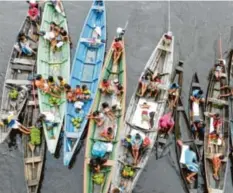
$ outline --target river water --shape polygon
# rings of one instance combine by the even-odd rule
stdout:
[[[230,45],[230,30],[233,23],[233,2],[171,2],[171,29],[175,37],[175,54],[174,60],[176,64],[180,60],[184,60],[184,71],[183,98],[186,104],[191,79],[193,72],[197,71],[204,90],[207,86],[207,75],[215,60],[219,55],[217,40],[218,40],[221,33],[223,52],[225,54]],[[167,20],[168,6],[167,2],[145,2],[121,1],[117,2],[111,1],[106,2],[108,39],[108,48],[115,33],[115,29],[119,26],[124,26],[127,20],[129,21],[127,32],[125,36],[126,45],[128,85],[127,89],[127,105],[135,88],[139,76],[145,64],[160,38],[163,32],[167,30]],[[63,166],[62,157],[62,147],[60,157],[55,158],[47,152],[41,189],[41,193],[82,193],[83,174],[84,145],[76,157],[72,169],[69,169]],[[182,184],[179,177],[179,173],[173,160],[174,156],[166,156],[160,160],[156,161],[154,156],[152,155],[133,193],[183,193]],[[21,1],[11,2],[0,1],[0,12],[0,78],[1,90],[3,83],[7,64],[15,38],[22,23],[25,17],[27,9],[27,4]],[[26,193],[24,177],[23,160],[22,149],[19,143],[19,148],[8,148],[7,143],[0,146],[0,193]],[[85,18],[91,5],[91,1],[66,1],[64,4],[66,11],[69,24],[69,30],[75,47]],[[226,193],[232,193],[232,180],[229,173]]]

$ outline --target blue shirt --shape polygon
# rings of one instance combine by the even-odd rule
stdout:
[[[197,158],[196,153],[190,150],[186,150],[185,155],[185,160],[186,164],[190,164],[194,162],[194,161],[197,162]]]
[[[131,143],[133,147],[135,145],[139,147],[142,143],[143,139],[142,141],[142,136],[140,139],[136,139],[136,135],[134,135],[133,137],[132,135]]]
[[[200,89],[199,91],[199,89],[195,89],[194,91],[193,89],[192,95],[196,98],[200,98],[198,99],[203,98],[203,95],[199,94]]]

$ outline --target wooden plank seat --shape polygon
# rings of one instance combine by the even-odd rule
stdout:
[[[34,66],[33,68],[33,66],[25,65],[13,64],[11,68],[14,70],[18,70],[29,71],[33,71]]]
[[[28,101],[27,105],[30,106],[36,106],[34,105],[38,106],[39,105],[38,100],[34,101]]]
[[[167,139],[165,138],[159,137],[158,140],[159,143],[165,144],[167,141]]]
[[[79,138],[80,136],[80,134],[76,132],[65,132],[66,137],[69,138]]]
[[[30,164],[34,162],[34,163],[39,162],[43,161],[42,160],[40,156],[36,156],[36,157],[25,158],[25,162],[26,164]]]
[[[183,106],[178,106],[177,109],[177,111],[184,111],[185,110]]]
[[[27,80],[20,80],[12,79],[8,79],[4,82],[7,84],[20,85],[30,85],[31,83],[31,81]]]
[[[31,59],[21,58],[14,58],[13,63],[16,64],[18,63],[19,64],[31,65],[35,65],[36,61]]]
[[[209,98],[207,99],[209,103],[210,102],[211,102],[215,104],[223,105],[227,105],[228,107],[228,101],[223,100],[215,98]]]
[[[104,163],[103,166],[114,166],[115,162],[114,160],[106,160],[108,161]],[[86,158],[86,161],[89,165],[90,161],[90,158]]]
[[[205,156],[206,160],[207,159],[213,160],[212,159],[215,154],[209,153],[210,154],[206,153]],[[225,162],[229,161],[228,160],[228,158],[226,155],[223,160],[220,161]],[[219,153],[219,155],[220,155],[220,154]]]
[[[92,9],[99,10],[100,11],[104,11],[104,7],[102,6],[93,6]]]
[[[28,186],[35,186],[39,184],[39,181],[37,180],[28,180],[27,182]]]
[[[171,49],[169,47],[161,45],[159,45],[158,48],[159,49],[163,50],[167,52],[171,52]]]

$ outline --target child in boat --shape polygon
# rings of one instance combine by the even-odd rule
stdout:
[[[49,138],[51,139],[55,139],[54,132],[54,127],[55,127],[59,124],[55,122],[55,117],[53,113],[49,112],[42,112],[41,114],[41,118],[42,120],[45,124],[47,128]]]
[[[100,136],[104,138],[109,141],[113,140],[114,136],[114,132],[113,127],[109,127],[105,129],[100,133]]]
[[[158,95],[159,91],[158,85],[162,83],[161,79],[161,75],[159,74],[155,76],[150,83],[148,89],[149,87],[151,97],[156,97]]]
[[[57,78],[59,82],[59,87],[62,89],[64,89],[64,87],[66,83],[65,79],[61,76],[57,76]]]
[[[219,178],[218,174],[221,167],[221,163],[223,159],[224,161],[224,155],[214,155],[212,159],[213,169],[214,173],[213,174],[213,178],[218,181],[219,179]]]
[[[115,118],[115,115],[114,114],[109,106],[110,105],[106,102],[104,102],[103,104],[102,102],[102,108],[105,115],[106,113],[106,115],[112,122]]]
[[[14,120],[14,116],[13,113],[10,113],[7,117],[2,119],[2,121],[0,121],[0,126],[6,126],[11,129],[16,129],[20,130],[23,134],[28,134],[26,135],[30,134],[30,129],[27,128],[20,123],[15,119]]]
[[[141,135],[138,133],[137,133],[133,136],[132,137],[131,143],[132,147],[132,154],[134,159],[133,163],[136,165],[137,165],[139,156],[139,150],[141,145],[143,141]]]
[[[228,93],[219,95],[218,98],[230,97],[231,96],[232,98],[233,94],[233,87],[231,86],[225,85],[221,87],[220,90],[224,90],[227,89],[230,91]]]
[[[169,32],[165,34],[163,40],[164,47],[165,46],[169,46],[171,44],[172,40],[172,32]]]
[[[147,90],[149,85],[150,85],[151,77],[151,75],[147,73],[146,75],[142,76],[141,80],[139,82],[139,91],[138,95],[142,97],[143,97]]]
[[[99,127],[103,125],[105,121],[105,117],[104,114],[98,111],[96,111],[91,114],[87,116],[87,118],[92,119],[96,122],[97,126]]]
[[[146,121],[150,126],[150,122],[149,111],[148,111],[150,107],[150,105],[149,105],[145,102],[139,106],[142,108],[141,117],[141,124],[142,124]]]
[[[102,165],[108,161],[106,159],[102,159],[97,157],[98,158],[91,158],[90,163],[90,167],[92,172],[95,173],[99,173],[101,169],[102,166],[104,166]]]
[[[81,89],[80,85],[76,85],[75,91],[76,99],[83,99],[84,96],[83,95],[82,89]]]
[[[71,88],[71,86],[67,84],[64,85],[64,86],[66,94],[66,97],[68,102],[72,102],[76,101],[76,97],[75,94]]]
[[[69,43],[70,44],[70,48],[72,48],[72,43],[71,38],[68,34],[66,30],[62,27],[60,29],[60,33],[62,41],[65,42]]]
[[[220,59],[218,64],[215,64],[214,71],[215,69],[215,77],[217,81],[219,81],[221,77],[221,73],[223,73],[224,68],[225,64],[225,60]]]
[[[90,99],[91,95],[91,91],[88,89],[87,85],[82,85],[82,89],[83,99],[87,99],[86,100]]]
[[[196,139],[204,140],[205,128],[205,123],[201,120],[195,120],[191,125],[191,130],[193,134],[195,140]]]
[[[39,23],[39,18],[40,20],[39,16],[40,17],[38,8],[35,6],[30,6],[28,12],[28,16],[32,22]]]
[[[32,42],[36,42],[30,38],[29,37],[24,34],[26,33],[20,32],[18,36],[17,44],[14,46],[15,48],[19,53],[21,55],[22,53],[28,56],[31,56],[32,54],[36,54],[36,53],[31,47],[29,40],[34,41]]]
[[[176,107],[178,101],[179,95],[179,85],[176,83],[172,83],[168,91],[169,98],[168,102],[169,104],[169,108],[171,109]]]
[[[43,36],[44,39],[50,41],[55,38],[55,27],[58,25],[54,22],[52,22],[51,21],[50,26],[49,32],[41,31],[38,33],[38,35]]]
[[[175,124],[174,120],[172,116],[172,112],[170,112],[162,116],[159,120],[159,131],[160,131],[167,134],[167,133],[171,133],[173,129]]]
[[[212,132],[219,134],[220,130],[220,126],[222,125],[222,121],[220,117],[219,113],[209,113],[209,116],[212,117],[213,117],[213,123],[214,131]]]
[[[112,94],[113,91],[111,86],[111,82],[109,80],[105,79],[103,79],[102,83],[101,81],[100,90],[105,94]]]
[[[123,49],[123,45],[121,41],[121,38],[115,38],[113,45],[113,64],[117,64],[118,60],[119,60],[121,55],[124,48]]]
[[[131,151],[132,148],[131,141],[132,136],[130,134],[128,135],[123,139],[121,141],[122,145],[130,151]]]
[[[192,96],[190,96],[190,100],[193,102],[198,102],[196,103],[205,102],[205,98],[203,96],[203,91],[200,89],[195,89],[194,91],[193,89]]]
[[[62,5],[61,0],[50,0],[50,2],[51,2],[53,6],[56,11],[64,16],[65,16],[64,10]]]
[[[124,90],[123,86],[120,84],[118,79],[116,79],[113,81],[115,88],[115,92],[117,96],[121,96],[123,94]]]

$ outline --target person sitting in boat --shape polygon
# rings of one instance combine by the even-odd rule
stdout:
[[[213,123],[214,131],[212,131],[218,134],[220,133],[220,126],[222,125],[222,121],[220,117],[219,113],[209,113],[209,117],[213,117]]]
[[[149,137],[147,135],[143,140],[143,141],[139,149],[139,156],[142,157],[147,151],[147,149],[148,151],[151,144],[151,141]]]
[[[220,59],[218,64],[215,64],[214,68],[215,72],[215,77],[217,81],[219,81],[221,77],[222,72],[223,74],[225,63],[226,63],[225,60],[221,59]]]
[[[169,106],[170,109],[175,108],[177,104],[179,96],[179,88],[180,88],[178,84],[176,83],[172,83],[168,91],[169,98],[168,102]]]
[[[28,0],[30,1],[26,1],[29,5],[30,7],[34,7],[39,8],[39,4],[38,1],[34,0]]]
[[[221,163],[224,159],[225,158],[224,155],[214,155],[212,159],[213,169],[214,174],[213,172],[213,178],[218,181],[219,180],[219,176],[218,174],[221,167]]]
[[[76,97],[70,85],[66,84],[64,86],[66,94],[67,101],[70,102],[75,102],[76,101]]]
[[[122,145],[130,151],[131,151],[132,147],[131,142],[132,137],[129,133],[125,138],[121,140]]]
[[[168,113],[163,115],[159,120],[159,126],[158,130],[166,134],[169,133],[171,133],[173,129],[175,124],[174,120],[172,116],[172,112],[170,112]]]
[[[148,88],[150,91],[151,98],[152,97],[157,97],[157,96],[159,92],[159,90],[158,85],[162,83],[161,79],[161,75],[159,74],[155,76],[150,83],[148,87]]]
[[[165,34],[163,40],[164,47],[165,46],[169,46],[171,44],[172,40],[172,32],[169,32]]]
[[[104,93],[105,94],[112,94],[113,91],[110,80],[104,79],[103,80],[101,83],[100,87],[100,91]]]
[[[20,32],[18,36],[17,44],[13,47],[19,52],[20,56],[22,54],[30,56],[33,54],[37,54],[36,53],[31,47],[29,40],[35,42],[34,40],[33,40],[29,37],[24,34],[26,33]]]
[[[113,82],[115,88],[115,92],[117,96],[121,96],[123,94],[124,90],[123,86],[120,84],[118,79],[115,79]]]
[[[103,130],[100,134],[100,136],[104,138],[109,141],[112,141],[114,137],[114,132],[113,127],[109,127],[104,129]]]
[[[147,90],[149,85],[150,85],[151,77],[152,76],[148,73],[144,75],[143,75],[140,80],[139,83],[139,90],[138,95],[142,97],[144,96]]]
[[[83,99],[87,100],[91,98],[91,92],[88,88],[87,85],[83,84],[85,85],[82,85],[82,89]]]
[[[83,93],[81,88],[80,85],[76,85],[75,91],[76,99],[83,99]]]
[[[112,110],[107,102],[103,102],[105,103],[102,103],[102,108],[104,113],[111,121],[115,119],[115,116],[113,112],[112,111]]]
[[[31,21],[37,23],[35,24],[39,24],[40,17],[40,13],[37,7],[33,6],[30,6],[28,12],[28,16]]]
[[[121,55],[124,48],[122,42],[118,39],[120,38],[115,38],[113,45],[113,64],[117,64],[118,60],[119,60]]]
[[[107,162],[107,160],[102,158],[97,158],[99,157],[95,158],[91,158],[90,163],[90,167],[92,172],[95,173],[99,173],[101,170],[101,166],[102,168],[103,164]]]
[[[138,133],[137,133],[133,136],[132,137],[131,143],[132,147],[132,155],[134,159],[133,164],[136,165],[137,165],[139,156],[139,150],[141,145],[143,141],[143,140],[140,134]]]
[[[20,123],[15,119],[14,118],[14,114],[12,113],[8,113],[10,114],[6,117],[1,120],[3,121],[0,121],[0,126],[6,126],[11,129],[17,129],[23,133],[24,134],[28,134],[26,135],[30,134],[30,129],[27,128]]]
[[[47,129],[49,138],[51,139],[55,139],[54,132],[54,127],[55,127],[59,124],[55,121],[55,117],[53,113],[49,112],[42,112],[41,114],[41,118],[45,124]]]
[[[43,78],[41,74],[38,74],[36,77],[35,82],[35,86],[41,90],[46,93],[49,93],[50,90],[48,84],[46,80],[44,79]]]
[[[203,91],[200,89],[195,89],[194,91],[193,89],[192,96],[190,96],[190,99],[191,101],[199,103],[200,102],[205,102],[205,99],[203,95]]]
[[[225,94],[220,94],[218,97],[218,98],[231,97],[233,96],[233,87],[227,85],[223,85],[225,86],[220,87],[220,90],[229,90],[229,92]]]
[[[50,0],[50,2],[51,2],[53,6],[56,11],[64,16],[65,16],[65,15],[62,3],[61,4],[61,0]]]
[[[144,103],[140,105],[141,109],[142,109],[141,116],[141,124],[144,124],[142,123],[147,122],[150,126],[150,120],[149,111],[150,105],[148,105],[145,101]]]
[[[62,89],[64,89],[64,87],[66,83],[65,79],[61,76],[57,76],[57,78],[59,82],[59,87]]]
[[[50,41],[55,38],[55,27],[58,25],[56,23],[52,21],[51,23],[50,21],[50,28],[48,32],[42,31],[38,32],[37,34],[41,36],[43,36],[44,39]]]
[[[69,43],[70,44],[70,48],[72,48],[72,43],[71,38],[68,34],[66,30],[62,27],[60,29],[60,33],[62,41],[65,42]]]
[[[104,114],[98,111],[96,111],[86,117],[89,119],[93,119],[97,125],[99,127],[103,125],[105,121],[105,117]]]
[[[81,111],[84,105],[84,102],[78,100],[74,102],[74,104],[75,112],[78,113]]]
[[[191,130],[193,134],[195,140],[196,139],[204,140],[205,128],[206,125],[205,124],[202,120],[195,120],[191,125]]]

